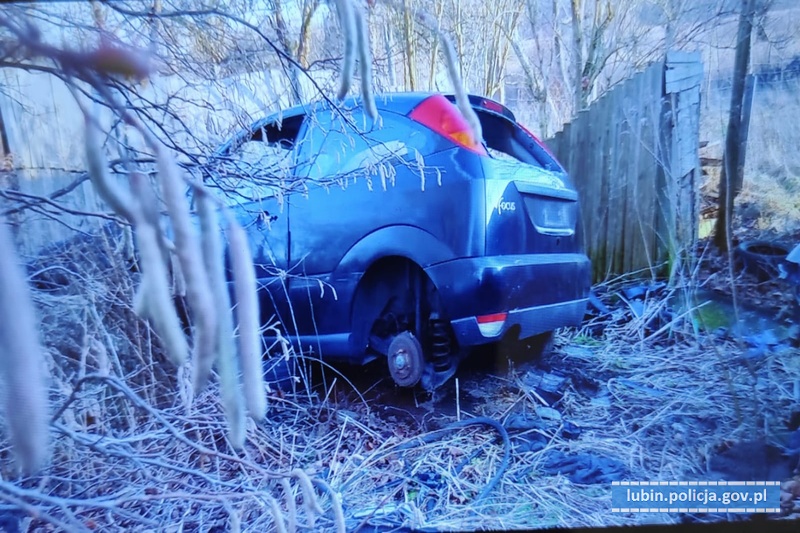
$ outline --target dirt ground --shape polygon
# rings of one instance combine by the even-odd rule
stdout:
[[[487,351],[465,362],[454,380],[433,396],[394,388],[381,366],[343,370],[354,386],[334,387],[337,408],[370,430],[351,427],[340,461],[318,463],[321,472],[345,479],[355,476],[364,489],[347,488],[345,499],[368,516],[368,523],[388,527],[403,525],[424,529],[489,527],[498,516],[514,527],[597,526],[617,524],[740,520],[747,516],[682,514],[641,515],[610,512],[610,482],[624,480],[664,481],[765,480],[782,481],[791,492],[800,482],[795,470],[800,456],[786,453],[787,444],[800,425],[800,409],[793,396],[793,385],[800,377],[796,346],[787,339],[760,351],[731,332],[704,331],[699,317],[680,318],[672,308],[667,290],[660,286],[640,300],[643,310],[639,317],[613,295],[626,290],[625,283],[602,292],[611,313],[578,330],[560,333],[553,353],[538,359]],[[761,305],[765,316],[779,319],[783,304],[769,292],[781,289],[776,283],[759,284],[738,273],[739,297]],[[377,451],[399,449],[405,453],[386,457],[401,457],[408,471],[402,483],[371,459]],[[509,436],[507,462],[497,430],[483,422],[474,427],[458,426],[461,420],[498,420]],[[783,512],[769,517],[776,520],[799,518],[798,509],[787,495]],[[500,467],[503,474],[489,497],[479,493]],[[700,272],[714,274],[720,258],[705,259]],[[475,470],[454,467],[466,456]],[[371,430],[377,442],[368,446],[362,442]],[[487,516],[487,522],[475,522],[474,512]],[[722,281],[713,290],[726,291]],[[407,442],[419,442],[409,450]]]
[[[783,483],[782,510],[767,517],[775,521],[800,519],[800,477],[795,472],[800,456],[794,449],[800,423],[800,362],[782,281],[761,282],[735,267],[732,279],[725,259],[700,242],[695,280],[703,298],[689,298],[686,291],[659,281],[613,280],[595,287],[598,302],[583,327],[558,333],[553,352],[538,359],[515,351],[485,350],[464,363],[455,377],[434,395],[396,388],[379,362],[362,368],[313,367],[303,386],[271,389],[267,421],[248,424],[246,450],[235,453],[227,443],[224,411],[216,383],[201,393],[189,411],[182,404],[174,372],[129,306],[135,284],[125,263],[111,245],[109,262],[69,263],[69,273],[49,281],[57,286],[34,294],[43,315],[45,341],[57,358],[52,359],[53,464],[42,476],[14,484],[8,471],[0,482],[0,514],[15,524],[42,531],[57,529],[124,531],[230,530],[235,523],[253,530],[275,530],[276,519],[330,530],[343,524],[348,531],[459,530],[610,526],[627,524],[737,521],[753,517],[743,514],[658,513],[612,513],[610,488],[615,481],[771,480]],[[735,291],[742,310],[755,308],[757,334],[743,332],[719,320],[730,315],[725,306],[710,314],[703,305],[709,294],[728,305]],[[2,443],[0,457],[8,465],[8,444]]]

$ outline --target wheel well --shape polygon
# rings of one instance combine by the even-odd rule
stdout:
[[[431,305],[438,305],[436,287],[421,267],[413,261],[403,256],[388,256],[377,260],[370,265],[359,281],[352,304],[351,319],[353,338],[353,346],[360,350],[366,348],[371,334],[379,319],[388,315],[396,317],[397,323],[393,326],[397,331],[386,331],[386,335],[407,329],[418,333],[419,321],[430,313]],[[421,296],[422,313],[417,313],[417,295]],[[392,329],[391,325],[385,324],[387,328]]]

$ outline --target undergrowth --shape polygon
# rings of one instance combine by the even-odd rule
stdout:
[[[661,318],[667,298],[646,299],[642,313],[634,319],[609,321],[600,337],[588,328],[560,334],[555,352],[536,366],[524,362],[505,373],[468,373],[459,383],[463,407],[456,413],[443,407],[456,399],[450,386],[422,412],[389,408],[368,391],[347,386],[348,378],[327,367],[326,379],[302,382],[295,391],[272,384],[267,417],[261,426],[248,419],[245,449],[236,453],[228,442],[216,376],[187,409],[175,394],[176,369],[168,364],[149,326],[132,312],[131,301],[137,275],[120,243],[104,236],[35,262],[30,270],[36,304],[40,310],[51,373],[53,459],[41,475],[12,483],[8,471],[0,482],[0,510],[35,531],[54,526],[71,530],[276,530],[275,515],[290,529],[333,529],[339,520],[350,531],[365,525],[427,529],[464,529],[631,524],[645,521],[679,522],[680,515],[647,516],[610,513],[610,483],[600,481],[584,484],[552,465],[554,460],[579,461],[589,457],[616,465],[618,477],[633,480],[709,480],[715,455],[734,442],[759,438],[778,444],[786,432],[782,425],[794,403],[792,384],[800,379],[800,366],[790,354],[778,351],[752,361],[734,339],[719,339],[695,330],[691,313]],[[546,401],[530,379],[543,367],[566,377],[566,386],[557,399]],[[511,453],[507,457],[501,434],[478,417],[499,421],[508,435]],[[2,464],[10,464],[8,442],[2,442]],[[484,498],[481,494],[496,475],[500,480]],[[343,517],[336,517],[333,497],[340,501]],[[315,486],[304,490],[299,471]],[[458,420],[477,420],[474,425],[459,425]]]

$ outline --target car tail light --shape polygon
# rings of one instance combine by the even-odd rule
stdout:
[[[409,118],[427,127],[460,146],[480,155],[487,155],[485,148],[474,136],[468,123],[456,106],[449,101],[442,95],[434,95],[427,98],[421,103],[409,114]]]
[[[479,329],[481,333],[484,337],[496,337],[502,330],[502,328],[507,317],[507,313],[503,312],[504,313],[497,313],[488,315],[484,315],[476,317]]]

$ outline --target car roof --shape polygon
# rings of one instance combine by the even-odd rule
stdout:
[[[454,103],[456,98],[454,94],[419,91],[406,91],[404,92],[396,92],[380,93],[375,95],[376,108],[380,111],[389,111],[401,114],[407,114],[426,98],[436,94],[441,94]],[[336,104],[331,99],[322,99],[288,108],[281,111],[279,116],[290,117],[305,114],[321,109],[327,109]],[[486,97],[471,94],[467,96],[474,107],[483,108],[485,103],[488,103],[487,110],[502,115],[511,120],[516,120],[512,111],[502,104]],[[361,96],[354,96],[345,99],[339,106],[348,109],[359,106],[362,100]],[[272,114],[272,118],[278,114]]]
[[[337,103],[330,99],[323,99],[297,105],[270,114],[253,122],[248,128],[243,129],[217,149],[217,154],[222,153],[241,138],[246,137],[261,128],[273,123],[323,110],[330,109],[335,106],[344,109],[352,109],[361,105],[362,96],[354,96]],[[427,98],[436,94],[440,94],[455,104],[456,95],[445,93],[418,91],[399,92],[380,93],[375,95],[375,101],[378,111],[391,112],[406,115]],[[491,99],[471,94],[467,96],[473,107],[482,109],[483,111],[503,117],[515,123],[516,119],[512,111],[502,104]]]

